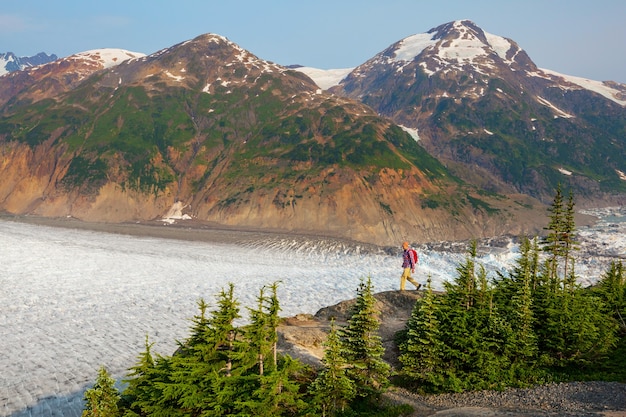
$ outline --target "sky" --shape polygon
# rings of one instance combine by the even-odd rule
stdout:
[[[322,69],[348,68],[357,66],[395,42],[413,34],[422,33],[447,22],[465,19],[471,20],[487,32],[515,40],[538,66],[564,74],[584,77],[599,81],[610,80],[626,83],[626,0],[448,0],[444,1],[420,0],[249,0],[227,1],[205,0],[118,0],[96,1],[74,0],[0,0],[0,52],[12,52],[19,56],[30,56],[43,51],[61,57],[93,49],[116,48],[149,54],[206,33],[222,35],[261,58],[283,65],[297,64]]]

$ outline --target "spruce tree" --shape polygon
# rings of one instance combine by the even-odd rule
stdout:
[[[616,319],[622,331],[626,331],[626,272],[621,261],[612,261],[608,269],[602,277],[597,287],[596,291],[606,304],[608,314]]]
[[[145,344],[145,349],[138,357],[138,363],[130,368],[129,378],[123,381],[128,385],[122,394],[122,403],[127,411],[124,415],[127,416],[142,415],[147,405],[152,402],[152,395],[154,391],[153,383],[155,376],[155,360],[151,351],[153,344],[149,342],[149,337],[146,335]]]
[[[275,324],[266,310],[266,305],[268,300],[265,294],[265,288],[262,288],[257,299],[257,309],[249,308],[250,318],[251,323],[246,327],[246,336],[249,346],[250,354],[256,356],[256,362],[258,375],[262,376],[265,372],[266,362],[272,356],[273,342],[276,329],[272,327]]]
[[[543,249],[548,255],[546,262],[545,273],[547,281],[551,283],[550,287],[553,291],[574,275],[569,272],[573,265],[573,251],[577,249],[576,230],[574,215],[574,209],[575,205],[574,200],[573,193],[570,191],[567,203],[564,207],[563,198],[560,183],[557,188],[553,203],[548,210],[550,213],[548,226],[545,228],[548,232],[542,241]]]
[[[231,282],[227,289],[222,289],[217,298],[217,309],[211,315],[208,328],[210,339],[214,341],[213,348],[213,352],[218,363],[224,363],[223,367],[219,369],[219,373],[227,377],[231,375],[236,347],[241,344],[236,339],[238,331],[234,323],[240,316],[239,304],[234,295],[234,286]]]
[[[563,367],[570,365],[585,366],[603,358],[614,348],[616,341],[616,323],[613,319],[608,321],[604,304],[600,298],[576,286],[572,291],[562,290],[551,299],[548,307],[546,323],[541,323],[542,332],[541,347],[553,360],[553,365]]]
[[[274,282],[270,287],[271,294],[267,301],[268,303],[267,311],[268,315],[268,325],[271,331],[269,342],[272,344],[273,366],[276,367],[278,362],[278,356],[277,352],[278,348],[278,328],[280,321],[279,313],[281,310],[277,293],[278,287],[278,283]]]
[[[502,372],[509,369],[509,359],[505,353],[505,347],[511,332],[510,326],[502,316],[494,302],[494,291],[488,281],[484,267],[476,264],[476,244],[472,241],[465,262],[457,268],[458,275],[453,282],[444,282],[445,292],[441,299],[440,319],[440,332],[443,349],[443,362],[447,368],[446,389],[456,391],[471,389],[488,389],[497,388],[504,384],[507,376]]]
[[[520,280],[520,284],[510,300],[511,313],[508,317],[512,326],[514,333],[514,344],[510,349],[513,362],[520,364],[525,364],[534,359],[538,353],[537,338],[534,330],[535,322],[533,311],[532,282],[533,282],[532,271],[528,268],[524,268],[519,271],[520,275],[516,278]]]
[[[563,249],[562,234],[564,227],[564,213],[562,192],[560,182],[557,187],[555,196],[552,205],[548,210],[550,213],[548,226],[543,229],[548,231],[542,242],[543,249],[548,255],[545,265],[545,273],[547,281],[551,283],[551,287],[554,291],[559,282],[558,273],[559,258],[563,255]]]
[[[443,386],[445,377],[445,366],[443,366],[443,348],[441,340],[439,321],[437,315],[439,310],[436,299],[433,293],[430,276],[427,281],[426,289],[421,300],[417,300],[407,323],[407,330],[406,339],[400,346],[400,353],[399,360],[402,364],[402,375],[414,383],[421,386],[427,390],[438,390]]]
[[[576,235],[576,229],[574,215],[575,213],[574,208],[575,206],[573,192],[570,190],[566,207],[563,219],[563,225],[561,233],[562,247],[563,247],[562,254],[564,270],[563,277],[576,276],[573,274],[569,274],[568,269],[571,261],[573,269],[573,251],[578,249],[578,243]]]
[[[323,366],[309,390],[314,400],[316,406],[316,411],[319,411],[323,417],[333,417],[345,411],[355,395],[355,388],[354,384],[347,375],[346,369],[348,365],[342,356],[341,347],[341,343],[338,330],[333,319],[330,324],[330,329],[326,340],[324,343],[324,355],[322,359]]]
[[[508,277],[500,273],[495,288],[496,292],[495,296],[497,305],[503,316],[511,326],[513,334],[506,348],[507,353],[515,367],[520,368],[530,364],[536,357],[538,353],[537,338],[535,331],[534,297],[532,292],[538,288],[538,252],[536,240],[531,241],[524,237],[520,243],[520,255]]]
[[[218,309],[207,315],[207,305],[202,298],[198,303],[200,313],[193,318],[190,337],[183,343],[179,343],[180,347],[174,356],[167,361],[168,369],[167,378],[155,385],[160,394],[159,403],[173,415],[198,414],[204,410],[218,408],[219,404],[218,394],[215,389],[220,379],[229,377],[233,372],[233,361],[236,356],[241,344],[236,338],[237,331],[233,323],[239,316],[238,302],[234,299],[234,287],[231,283],[227,289],[222,289],[218,296]]]
[[[303,367],[300,362],[286,355],[270,370],[266,370],[265,374],[260,377],[257,389],[253,392],[247,405],[243,410],[243,414],[259,417],[294,416],[301,415],[301,413],[306,407],[306,403],[302,400],[301,387],[297,380],[297,376],[301,372]]]
[[[121,415],[118,405],[121,398],[119,392],[114,386],[115,382],[103,365],[98,372],[98,376],[93,387],[89,389],[84,393],[85,407],[82,413],[82,417],[117,417]]]
[[[604,304],[600,298],[581,289],[577,281],[572,251],[576,249],[573,194],[570,192],[567,205],[564,209],[560,184],[550,210],[550,220],[547,229],[548,233],[543,242],[543,248],[547,255],[542,274],[545,287],[535,292],[535,301],[536,333],[538,337],[540,350],[545,353],[544,358],[550,358],[552,364],[561,367],[574,364],[579,365],[589,364],[605,355],[614,346],[616,334],[615,323],[607,320],[604,312]]]
[[[347,369],[347,376],[354,382],[356,389],[356,397],[371,403],[376,403],[389,384],[390,366],[382,358],[384,350],[378,331],[380,324],[372,290],[371,277],[366,280],[361,280],[357,293],[356,301],[352,309],[346,326],[341,333],[341,341],[344,360],[350,365]]]

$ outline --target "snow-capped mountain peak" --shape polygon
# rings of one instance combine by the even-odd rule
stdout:
[[[402,72],[406,69],[410,72],[414,70],[409,68],[416,65],[420,67],[422,72],[429,76],[440,73],[445,74],[451,71],[471,72],[488,78],[494,73],[502,70],[523,71],[536,71],[536,66],[527,55],[515,42],[510,39],[488,33],[469,20],[458,20],[441,25],[426,32],[409,36],[393,44],[363,64],[355,68],[352,76],[359,77],[375,68],[392,67],[398,72]]]
[[[482,73],[496,65],[496,60],[510,65],[515,64],[517,55],[522,51],[512,40],[485,32],[469,20],[457,20],[437,27],[425,33],[410,36],[393,45],[378,57],[384,57],[398,65],[405,65],[419,57],[423,60],[419,65],[430,75],[443,70],[460,69],[467,65],[473,66],[476,71]]]

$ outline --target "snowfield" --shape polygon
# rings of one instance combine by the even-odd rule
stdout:
[[[376,292],[398,289],[401,261],[400,248],[379,248],[331,239],[270,235],[237,243],[191,241],[142,237],[36,225],[0,219],[0,352],[0,416],[81,416],[83,391],[92,384],[102,364],[115,378],[122,378],[143,350],[146,334],[154,344],[153,352],[169,356],[176,348],[176,341],[187,338],[191,319],[197,312],[197,301],[202,297],[213,307],[216,294],[232,281],[242,308],[242,316],[247,316],[246,306],[253,306],[260,287],[280,280],[279,297],[283,316],[315,312],[321,308],[354,297],[360,279],[370,276]],[[605,270],[610,259],[626,257],[626,208],[593,211],[603,219],[596,226],[580,230],[582,251],[578,254],[577,271],[585,285],[595,282]],[[440,243],[417,246],[421,263],[414,276],[422,283],[431,275],[435,289],[442,289],[444,281],[454,277],[456,268],[465,258],[466,243]],[[480,260],[492,276],[498,271],[505,272],[517,256],[517,246],[510,238],[480,242]]]

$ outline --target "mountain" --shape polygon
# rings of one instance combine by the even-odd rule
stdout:
[[[512,40],[487,33],[470,21],[464,20],[447,23],[422,34],[410,36],[395,43],[354,69],[334,86],[329,86],[328,77],[322,80],[330,91],[338,95],[359,100],[414,133],[421,145],[461,179],[496,193],[525,193],[548,204],[558,183],[570,188],[580,200],[593,204],[626,193],[626,85],[613,82],[600,82],[564,75],[538,68],[526,53]],[[315,78],[322,76],[303,67],[304,72]]]
[[[12,98],[5,97],[0,110],[0,150],[4,156],[0,171],[0,209],[13,213],[72,217],[92,221],[119,222],[159,220],[175,207],[185,219],[204,224],[339,235],[359,240],[394,245],[403,240],[420,241],[464,238],[535,230],[537,217],[528,214],[533,201],[522,195],[510,200],[466,184],[453,176],[407,133],[360,102],[323,92],[307,75],[263,60],[219,35],[207,34],[147,56],[132,57],[113,66],[87,64],[88,59],[64,58],[21,77],[0,76],[0,91],[17,91]]]
[[[0,76],[10,72],[22,70],[27,68],[44,64],[59,59],[55,54],[49,55],[43,52],[41,52],[34,56],[30,57],[17,57],[13,52],[9,52],[5,53],[0,53]]]

